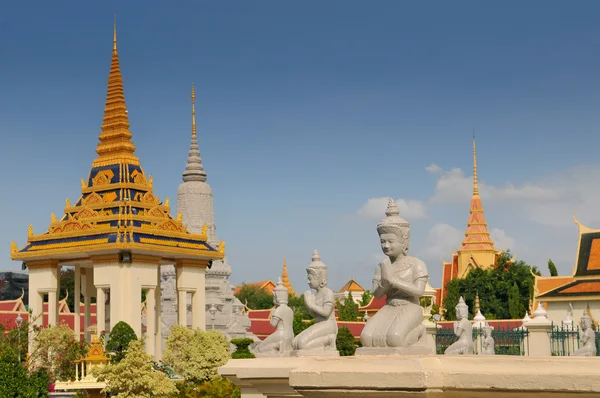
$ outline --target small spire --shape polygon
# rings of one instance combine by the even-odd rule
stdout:
[[[125,101],[122,77],[116,43],[116,14],[115,16],[112,58],[111,62],[103,121],[98,145],[96,151],[98,156],[93,163],[93,167],[124,163],[139,165],[139,161],[135,154],[135,146],[131,140],[132,136],[129,128],[128,113]]]
[[[288,273],[286,260],[286,256],[284,256],[283,266],[282,273],[280,280],[287,289],[289,294],[291,295],[295,295],[295,293],[289,281],[289,277]]]
[[[196,136],[196,122],[195,103],[195,93],[194,84],[192,84],[192,93],[191,97],[192,101],[192,135],[195,136]]]
[[[473,133],[473,196],[479,195],[478,183],[477,168],[476,148],[476,144],[474,132]]]
[[[196,130],[195,97],[195,91],[193,83],[192,85],[192,135],[190,147],[188,154],[188,160],[185,171],[183,173],[182,178],[184,182],[197,181],[205,182],[207,178],[207,175],[203,168],[202,160],[200,154]]]
[[[116,12],[114,15],[114,26],[113,43],[113,52],[116,53],[117,51],[117,35],[116,18]]]

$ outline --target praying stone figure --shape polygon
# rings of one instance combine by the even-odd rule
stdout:
[[[474,355],[474,346],[472,338],[472,326],[468,318],[468,307],[462,296],[461,296],[456,307],[456,317],[458,321],[454,323],[454,333],[459,339],[445,350],[445,355]]]
[[[377,226],[377,231],[380,238],[381,248],[387,258],[377,265],[373,281],[373,294],[376,299],[386,296],[386,305],[369,319],[361,334],[362,347],[356,351],[356,355],[422,354],[431,354],[431,349],[427,344],[425,327],[422,323],[423,319],[423,311],[418,300],[424,293],[428,278],[427,268],[423,261],[408,255],[410,236],[410,230],[408,222],[401,218],[397,207],[394,201],[390,199],[385,213],[386,217]]]
[[[482,351],[480,355],[495,355],[495,343],[492,334],[493,329],[487,322],[484,328],[484,338],[482,342]]]
[[[294,312],[288,305],[288,290],[283,284],[280,277],[277,286],[273,291],[274,303],[276,307],[272,311],[270,324],[277,329],[264,340],[256,345],[253,349],[253,353],[258,357],[269,356],[289,356],[292,346],[292,341],[294,337],[293,330],[293,322]]]
[[[303,331],[293,339],[292,344],[294,351],[291,355],[298,356],[310,356],[323,355],[340,356],[336,348],[336,339],[338,330],[335,315],[334,306],[335,300],[333,291],[327,287],[327,267],[322,261],[316,249],[312,256],[312,263],[307,267],[308,281],[309,288],[317,290],[315,295],[308,289],[303,296],[305,305],[309,313],[316,318],[316,323]]]
[[[580,342],[580,348],[571,354],[573,356],[596,356],[596,351],[595,332],[593,328],[593,322],[590,316],[584,311],[581,320],[581,328],[579,332]]]

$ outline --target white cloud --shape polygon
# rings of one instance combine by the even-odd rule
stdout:
[[[514,254],[515,248],[515,239],[507,235],[505,231],[501,229],[495,228],[491,228],[490,233],[491,237],[494,242],[497,249],[500,250],[511,250]]]
[[[422,258],[426,263],[439,262],[441,258],[448,259],[451,252],[453,252],[459,247],[464,234],[456,228],[448,224],[442,223],[437,223],[429,231],[425,240],[424,246],[420,249],[415,250],[415,255]]]
[[[399,209],[400,216],[409,221],[426,218],[427,216],[427,207],[423,202],[416,200],[394,199]],[[381,197],[379,198],[369,198],[366,203],[361,206],[357,211],[357,215],[362,218],[371,219],[379,219],[385,217],[385,212],[389,199],[385,197]]]
[[[441,167],[434,163],[433,163],[426,167],[425,166],[425,170],[429,173],[433,174],[437,174],[443,171]]]
[[[573,213],[576,209],[588,222],[600,222],[600,207],[596,204],[600,202],[600,167],[575,168],[560,174],[552,175],[542,181],[535,183],[528,182],[520,185],[509,183],[502,187],[498,187],[479,182],[479,191],[484,203],[498,203],[502,206],[509,207],[525,216],[530,220],[543,225],[556,226],[569,226],[573,224],[572,219]],[[455,168],[442,174],[436,183],[435,193],[428,201],[432,204],[463,204],[468,203],[473,190],[472,176],[466,176],[461,169]]]

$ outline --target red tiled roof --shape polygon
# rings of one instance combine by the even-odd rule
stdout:
[[[372,297],[371,301],[365,306],[361,306],[359,307],[359,311],[375,311],[375,312],[382,308],[386,303],[386,295],[382,296],[384,297],[378,298]]]

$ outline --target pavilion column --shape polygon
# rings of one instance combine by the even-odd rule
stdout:
[[[47,289],[48,297],[48,326],[56,326],[58,323],[58,308],[57,293],[56,289]]]
[[[162,298],[161,277],[160,266],[158,266],[157,273],[157,283],[155,305],[156,310],[155,313],[156,317],[155,318],[155,356],[156,360],[162,360],[162,318],[161,314],[162,310],[161,302]]]
[[[103,287],[97,287],[96,302],[96,314],[97,334],[99,334],[106,329],[106,325],[105,305],[106,299],[106,294]]]
[[[74,319],[74,332],[76,341],[81,341],[81,307],[80,303],[81,291],[81,274],[80,265],[76,263],[74,273],[74,312],[75,310]]]
[[[147,290],[146,295],[146,352],[151,355],[155,356],[156,343],[155,345],[156,322],[155,295],[156,289],[152,288]]]
[[[84,324],[85,338],[87,341],[91,341],[91,335],[90,337],[89,327],[92,325],[91,320],[91,299],[95,294],[95,289],[93,277],[93,270],[91,269],[84,270],[85,271],[84,284],[85,291],[84,298]],[[97,312],[96,315],[96,320],[97,318]]]
[[[205,270],[208,264],[208,260],[199,260],[179,259],[176,264],[176,274],[178,297],[178,317],[180,325],[186,325],[186,292],[192,292],[192,328],[205,330]]]
[[[177,288],[179,289],[177,290],[178,296],[178,325],[183,326],[187,326],[187,302],[186,304],[187,298],[187,290]]]

